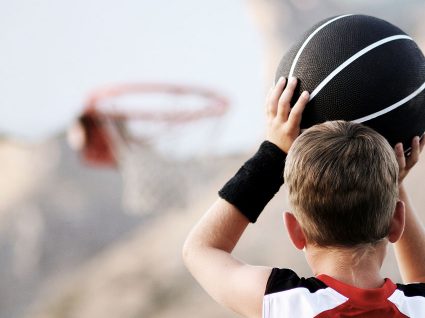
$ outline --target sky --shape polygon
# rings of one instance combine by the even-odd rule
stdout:
[[[305,0],[230,0],[80,0],[68,1],[46,0],[26,0],[12,1],[0,0],[0,135],[5,134],[24,141],[38,142],[65,130],[80,113],[90,92],[99,87],[112,84],[162,82],[205,86],[226,96],[230,101],[230,111],[220,124],[221,148],[240,150],[258,144],[264,133],[264,115],[263,108],[265,92],[273,79],[266,74],[267,44],[254,23],[247,4],[251,2],[276,4],[280,1],[290,6],[306,10],[304,20],[298,15],[286,16],[288,24],[285,28],[305,28],[317,20],[316,13],[331,15],[325,11],[332,7],[339,12],[363,12],[387,18],[419,35],[424,33],[415,26],[425,17],[422,0],[399,1],[395,0],[384,1],[348,0],[333,1]],[[291,34],[297,35],[302,31],[290,29]]]
[[[255,138],[261,133],[263,124],[263,93],[262,54],[260,37],[249,17],[243,0],[207,0],[203,1],[189,0],[168,1],[164,0],[86,0],[64,1],[43,0],[1,1],[0,20],[0,132],[26,141],[39,141],[65,129],[80,112],[89,93],[95,88],[106,85],[124,83],[165,82],[206,86],[226,96],[231,100],[231,110],[224,127],[229,130],[226,138],[228,145],[244,147],[249,141],[249,136]]]

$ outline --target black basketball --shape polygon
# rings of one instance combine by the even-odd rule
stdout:
[[[295,76],[299,81],[294,100],[306,89],[310,94],[310,100],[304,112],[301,127],[306,128],[318,123],[331,120],[343,120],[359,122],[371,127],[383,135],[393,147],[397,142],[403,142],[405,150],[409,148],[413,137],[417,135],[422,136],[425,130],[425,58],[418,46],[407,34],[397,27],[381,19],[364,15],[342,15],[324,20],[312,27],[283,57],[277,69],[276,78]]]

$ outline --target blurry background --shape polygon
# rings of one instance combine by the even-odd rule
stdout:
[[[263,99],[274,78],[274,71],[280,58],[291,43],[310,26],[328,16],[349,13],[363,13],[377,16],[398,25],[416,39],[421,47],[425,49],[425,5],[422,0],[398,1],[241,0],[111,1],[35,1],[2,1],[0,13],[0,178],[0,317],[79,317],[236,317],[214,303],[193,280],[182,265],[180,253],[182,243],[190,228],[215,199],[217,190],[253,152],[263,137]],[[118,170],[89,166],[67,145],[65,131],[82,110],[88,94],[101,85],[134,82],[165,82],[203,85],[229,98],[231,110],[207,131],[187,132],[204,136],[202,147],[192,147],[183,159],[167,164],[167,170],[160,163],[142,168],[158,178],[166,171],[174,171],[167,176],[168,180],[178,180],[175,190],[186,197],[178,205],[159,189],[155,190],[162,203],[154,212],[137,214],[126,211],[122,201],[125,180]],[[236,253],[249,262],[274,266],[294,267],[303,275],[311,275],[302,255],[292,248],[282,227],[281,214],[285,207],[283,194],[279,194],[269,205],[257,224],[249,228]],[[421,188],[425,165],[422,161],[406,182],[418,211],[425,208],[425,200]],[[385,273],[395,280],[400,280],[392,254],[384,267]]]

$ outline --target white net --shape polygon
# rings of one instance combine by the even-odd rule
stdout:
[[[213,98],[192,93],[183,93],[158,92],[146,94],[142,92],[141,94],[126,94],[105,98],[95,105],[100,114],[103,129],[107,130],[108,139],[119,170],[122,176],[123,188],[122,198],[125,211],[137,214],[149,214],[173,208],[183,208],[187,203],[187,190],[195,174],[202,173],[201,162],[203,156],[214,151],[213,141],[218,139],[220,122],[225,109],[215,113],[208,109],[212,104]]]

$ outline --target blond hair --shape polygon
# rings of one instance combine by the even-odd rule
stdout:
[[[296,140],[289,151],[286,161],[284,176],[289,195],[289,200],[309,242],[322,246],[354,246],[367,243],[375,243],[388,235],[390,222],[394,211],[398,196],[398,165],[393,150],[385,138],[370,128],[360,124],[342,121],[333,121],[314,126],[302,133]]]

